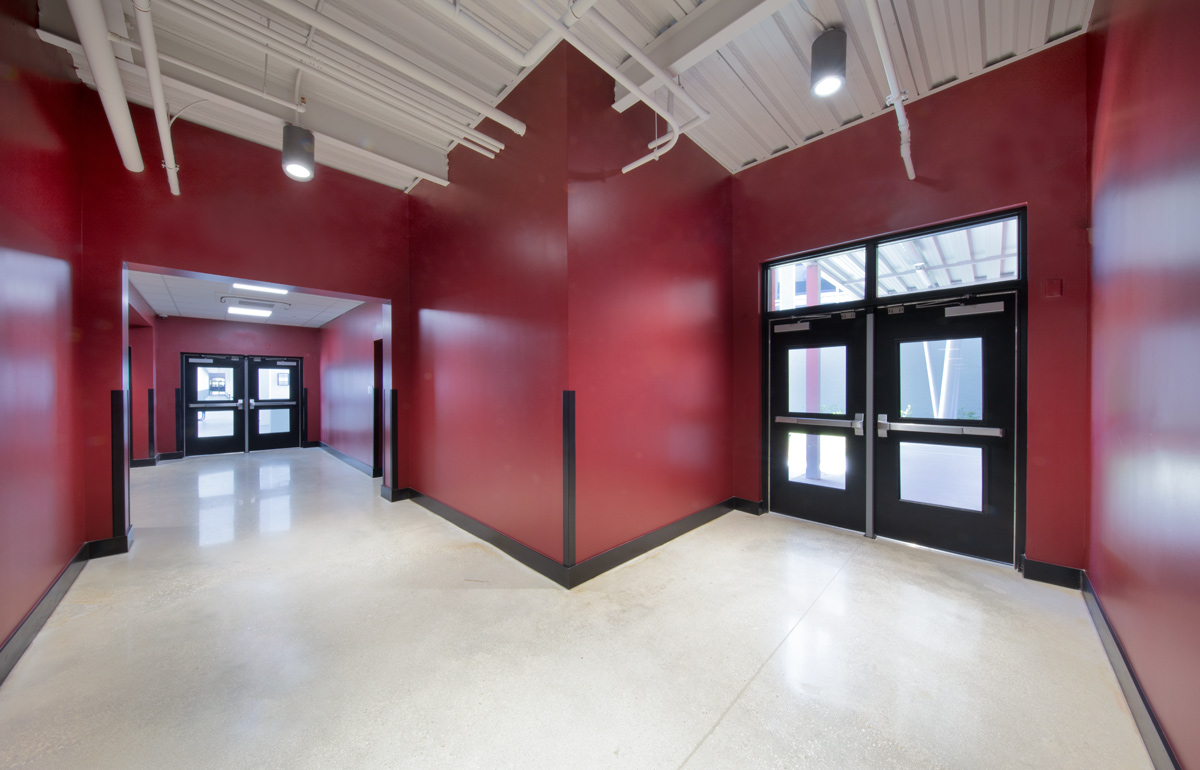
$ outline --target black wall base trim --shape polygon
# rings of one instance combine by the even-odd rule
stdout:
[[[734,510],[759,515],[766,513],[765,501],[754,501],[738,497],[732,497],[730,502]]]
[[[301,448],[321,448],[323,443],[319,441],[301,441]]]
[[[1,685],[45,623],[82,570],[87,560],[90,544],[85,542],[62,572],[30,612],[0,648],[0,683]]]
[[[411,497],[415,502],[464,530],[489,543],[521,563],[564,587],[570,589],[656,548],[733,510],[732,499],[717,504],[569,567],[558,562],[444,503],[413,490]]]
[[[381,497],[390,502],[396,502],[413,498],[416,494],[415,490],[408,488],[395,489],[385,484],[381,485]]]
[[[1032,560],[1022,556],[1022,571],[1026,579],[1037,581],[1079,590],[1082,585],[1083,571],[1078,569]]]
[[[375,478],[374,470],[370,465],[350,456],[331,446],[323,442],[315,442],[318,446],[335,457],[370,477]]]
[[[92,541],[84,543],[88,550],[87,559],[94,559],[128,552],[133,542],[133,529],[131,526],[123,536],[115,537]]]
[[[131,460],[131,468],[152,467],[157,464],[156,458],[152,458],[138,459]]]
[[[569,568],[531,548],[444,503],[415,491],[412,497],[413,501],[480,539],[493,545],[503,552],[542,575],[563,586],[569,587],[568,576]]]
[[[161,462],[169,460],[176,460],[184,458],[184,454],[181,450],[177,452],[159,453],[156,456],[156,462]]]
[[[1156,770],[1180,770],[1180,765],[1171,748],[1133,670],[1086,573],[1082,577],[1082,589],[1089,612],[1114,672],[1118,680],[1152,762]]]

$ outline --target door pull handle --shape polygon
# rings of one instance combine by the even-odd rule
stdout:
[[[877,418],[877,435],[881,438],[886,438],[888,434],[888,431],[891,426],[888,420],[888,414],[879,414]]]
[[[855,436],[864,436],[864,428],[865,414],[861,413],[856,413],[854,419],[851,424],[854,430]]]

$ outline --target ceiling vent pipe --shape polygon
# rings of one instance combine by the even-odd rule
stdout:
[[[900,152],[909,180],[915,180],[915,173],[911,153],[911,132],[903,102],[907,97],[907,93],[900,91],[877,0],[865,0],[890,91],[887,102],[895,108],[901,140]]]
[[[67,0],[67,4],[79,37],[81,45],[108,120],[124,166],[131,172],[142,172],[145,167],[141,156],[124,89],[113,50],[108,38],[109,31],[99,0]]]
[[[148,77],[154,114],[163,155],[163,164],[167,174],[171,195],[180,196],[178,173],[170,131],[170,119],[167,109],[149,0],[133,0],[133,4],[142,51],[144,65]]]

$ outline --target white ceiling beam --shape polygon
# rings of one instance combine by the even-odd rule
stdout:
[[[789,4],[792,0],[708,0],[652,41],[643,51],[655,64],[674,76],[678,76],[714,52]],[[659,85],[646,69],[631,58],[619,67],[619,71],[630,78],[644,90],[653,89]],[[615,88],[614,108],[622,113],[639,100],[619,84]]]

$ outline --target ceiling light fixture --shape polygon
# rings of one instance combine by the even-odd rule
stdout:
[[[228,310],[228,314],[261,317],[269,317],[272,315],[272,311],[268,310],[263,310],[239,307],[230,307]]]
[[[295,181],[308,181],[312,179],[314,174],[314,152],[315,142],[313,133],[299,126],[291,124],[285,124],[283,128],[282,161],[282,167],[286,175]]]
[[[847,36],[844,30],[836,28],[828,28],[815,39],[812,46],[811,92],[814,96],[827,97],[838,91],[845,82],[846,72],[846,58]]]
[[[269,287],[238,283],[233,283],[231,288],[283,295],[289,294],[287,290]]]

